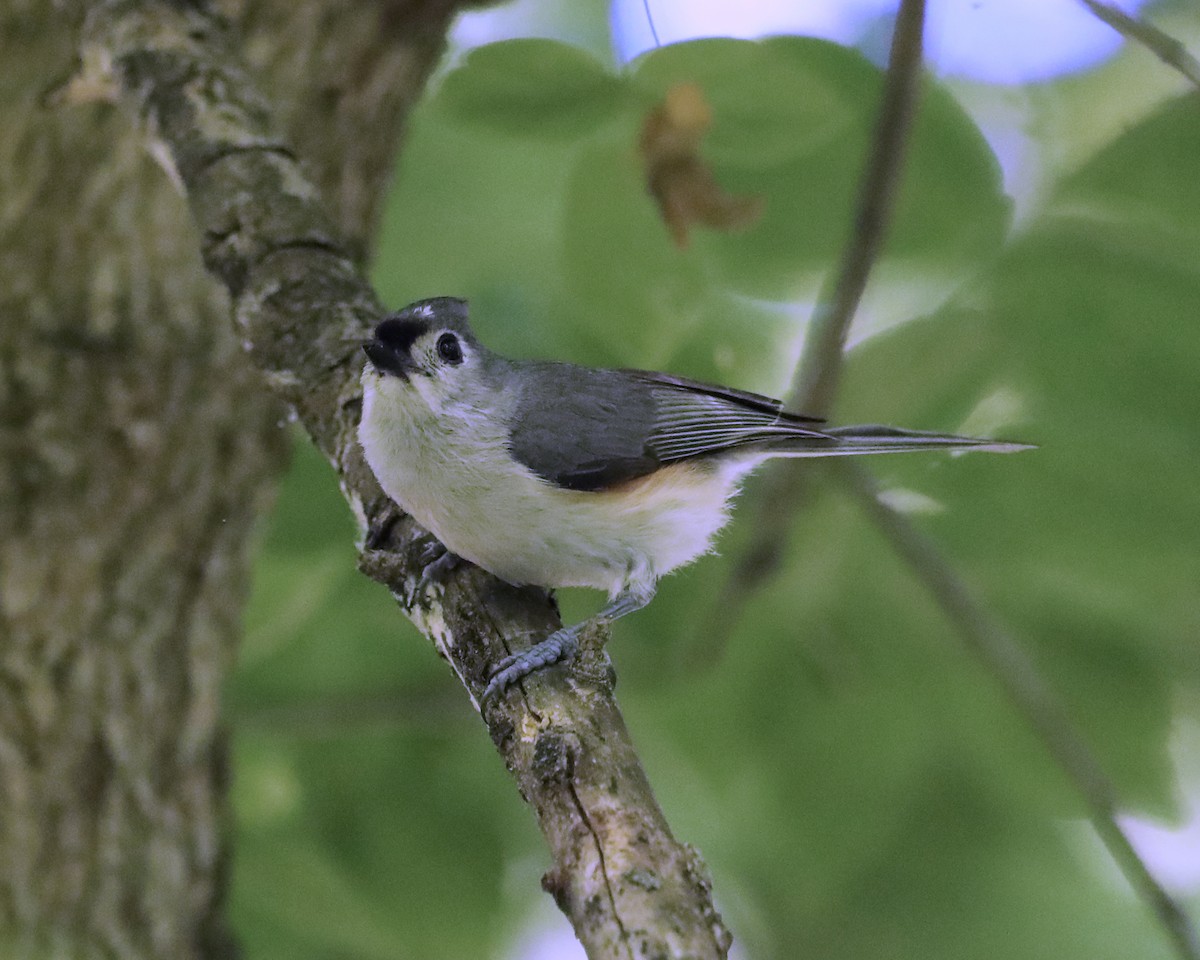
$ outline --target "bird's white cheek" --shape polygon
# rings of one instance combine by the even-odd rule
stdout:
[[[410,389],[414,390],[416,395],[423,402],[426,409],[435,415],[442,414],[445,400],[445,391],[444,386],[439,380],[432,376],[420,375],[414,375],[410,380]]]

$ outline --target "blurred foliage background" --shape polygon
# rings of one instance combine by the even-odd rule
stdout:
[[[1035,84],[1000,86],[942,76],[927,83],[889,242],[859,317],[834,419],[1012,436],[1042,447],[1017,457],[918,455],[870,462],[892,501],[912,512],[1000,620],[1014,631],[1069,708],[1131,813],[1178,829],[1173,835],[1130,820],[1156,866],[1195,912],[1200,905],[1199,784],[1200,509],[1196,478],[1200,452],[1200,99],[1144,50],[1125,48],[1095,67]],[[785,570],[751,605],[724,646],[704,632],[755,513],[744,508],[715,556],[664,582],[657,601],[613,631],[620,699],[673,829],[704,852],[740,958],[1107,960],[1169,957],[1167,943],[1093,837],[1074,792],[908,570],[844,494],[828,484],[795,520]],[[857,50],[816,38],[703,39],[662,47],[619,65],[610,50],[605,6],[587,3],[567,17],[570,40],[514,39],[457,52],[416,112],[384,226],[374,278],[390,305],[440,293],[469,297],[479,336],[507,354],[660,369],[776,394],[786,389],[817,286],[843,246],[882,80],[869,42]],[[234,916],[250,960],[581,957],[536,881],[547,864],[539,835],[454,678],[380,588],[355,573],[354,529],[327,465],[301,439],[257,568],[242,660],[228,697],[236,732]],[[642,185],[636,147],[639,122],[673,82],[698,82],[713,105],[716,123],[703,151],[725,188],[765,198],[765,218],[747,233],[695,235],[687,251],[675,249]],[[1188,40],[1200,36],[1200,20],[1182,4],[1162,4],[1160,21]],[[599,597],[564,591],[565,616],[587,616]]]

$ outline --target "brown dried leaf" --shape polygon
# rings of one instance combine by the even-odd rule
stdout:
[[[719,230],[730,231],[747,228],[761,216],[764,203],[760,197],[734,196],[724,191],[717,182],[710,167],[699,155],[699,146],[713,123],[712,111],[701,90],[696,84],[680,83],[668,90],[663,102],[648,114],[643,124],[639,144],[648,190],[658,204],[662,218],[679,249],[687,248],[691,226],[698,224]]]

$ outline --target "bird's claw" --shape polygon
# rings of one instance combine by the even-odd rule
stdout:
[[[577,632],[569,628],[562,628],[528,650],[507,656],[498,663],[482,696],[483,702],[489,702],[500,696],[509,687],[533,673],[555,664],[572,661],[578,650]]]
[[[419,547],[416,560],[423,569],[431,564],[436,562],[449,553],[444,544],[433,535],[427,535]]]

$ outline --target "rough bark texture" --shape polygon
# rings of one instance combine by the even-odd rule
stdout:
[[[219,690],[234,653],[254,531],[285,458],[284,410],[245,357],[229,321],[229,295],[204,272],[199,235],[179,189],[151,158],[144,133],[85,81],[103,75],[90,69],[71,83],[86,4],[10,0],[0,11],[0,380],[0,955],[214,958],[233,954],[221,913],[227,853],[225,808],[226,750],[218,718]],[[447,14],[444,4],[279,2],[229,9],[244,18],[247,54],[277,97],[286,126],[307,151],[307,166],[358,258],[373,229],[401,122],[441,49]]]
[[[5,353],[15,370],[32,340],[48,340],[29,375],[42,392],[14,407],[12,437],[38,438],[35,461],[66,476],[54,501],[30,502],[51,488],[38,478],[10,481],[26,502],[10,519],[5,569],[30,582],[5,607],[4,677],[18,706],[4,709],[1,803],[20,812],[3,836],[0,917],[16,930],[57,931],[123,956],[217,957],[226,949],[220,926],[220,748],[213,695],[232,644],[237,583],[244,577],[246,528],[275,460],[264,456],[275,410],[262,414],[254,377],[240,362],[234,338],[338,470],[348,502],[381,535],[362,567],[391,588],[476,699],[513,636],[525,644],[557,625],[545,592],[510,588],[474,568],[459,569],[426,596],[413,597],[424,535],[407,517],[396,519],[362,459],[354,434],[361,404],[359,343],[383,312],[359,270],[362,231],[375,223],[373,193],[389,165],[388,152],[359,142],[364,127],[395,125],[413,94],[371,102],[385,83],[419,79],[427,67],[370,47],[394,30],[399,51],[432,49],[448,11],[444,5],[371,5],[301,4],[294,26],[283,3],[248,7],[246,43],[201,5],[115,0],[90,5],[80,45],[82,69],[64,90],[67,102],[100,93],[119,100],[141,137],[129,135],[103,106],[65,106],[109,125],[71,140],[82,196],[95,178],[112,194],[126,229],[94,240],[90,216],[73,221],[88,240],[70,257],[59,234],[44,242],[87,287],[60,306],[39,310],[49,282],[43,271],[11,309],[24,338]],[[722,958],[730,947],[698,855],[672,838],[611,696],[608,674],[593,654],[567,681],[558,670],[529,681],[484,716],[493,740],[539,820],[554,863],[544,879],[592,958]],[[129,490],[112,494],[145,530],[130,548],[125,527],[115,527],[85,586],[59,578],[60,538],[76,536],[106,480],[76,453],[117,414],[62,410],[71,432],[43,453],[36,411],[59,411],[61,381],[40,372],[53,361],[62,370],[60,329],[90,331],[97,285],[121,301],[146,378],[184,366],[200,370],[145,406],[127,444],[189,443],[176,457],[162,456],[129,484],[167,513],[186,477],[209,494],[183,511],[207,536],[129,504]],[[323,125],[303,108],[275,113],[249,76],[247,57],[274,78],[264,89],[288,100],[296,82],[330,114]],[[166,191],[167,179],[181,188],[196,226],[177,246],[185,265],[146,266],[171,244],[152,230],[180,231],[182,210]],[[106,619],[68,628],[47,610],[80,594],[104,605]],[[229,294],[236,324],[232,338],[219,321],[222,303],[198,280],[189,242]],[[181,295],[181,319],[168,322],[147,290],[192,285],[203,293]],[[213,405],[223,412],[207,458],[191,421]],[[326,63],[333,31],[361,41],[357,55]],[[114,276],[91,264],[125,244],[132,264]],[[61,726],[62,777],[40,753]],[[19,517],[57,518],[65,529],[24,533]],[[139,178],[85,147],[92,141],[121,154]],[[135,579],[125,589],[102,590],[128,569],[178,587]],[[164,196],[147,238],[143,190]],[[144,148],[167,170],[164,178],[137,167]],[[4,256],[22,257],[7,219]],[[305,175],[310,169],[335,205],[326,207]],[[94,657],[106,648],[115,665],[105,674]],[[84,824],[59,826],[54,805]],[[34,389],[20,380],[9,395],[29,398]],[[12,286],[23,270],[14,259],[4,281]],[[47,29],[27,13],[26,35]],[[361,169],[337,166],[344,149]],[[23,554],[40,550],[46,559],[30,566]],[[76,712],[64,698],[99,704]],[[65,376],[87,374],[83,360]]]

